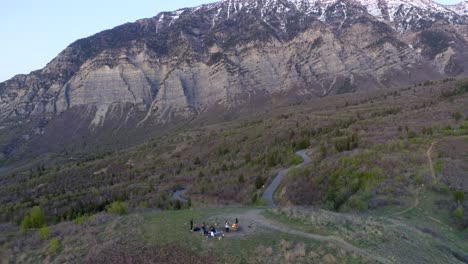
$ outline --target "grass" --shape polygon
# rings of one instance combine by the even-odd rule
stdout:
[[[417,208],[400,217],[381,217],[337,214],[305,209],[285,209],[278,212],[268,212],[266,216],[306,232],[339,237],[356,246],[385,257],[397,263],[450,263],[454,261],[454,257],[450,251],[460,253],[467,252],[468,248],[467,242],[463,240],[465,233],[453,228],[444,230],[437,229],[435,224],[426,222],[428,217]],[[424,210],[428,210],[427,205],[431,201],[427,201],[422,204]],[[422,194],[423,199],[428,194]],[[441,222],[448,220],[441,218]],[[441,223],[435,223],[440,227]]]
[[[193,233],[189,231],[189,220],[194,218],[195,226],[200,225],[203,221],[208,226],[215,223],[222,225],[227,217],[232,223],[234,217],[241,216],[240,221],[240,226],[245,229],[238,232],[246,232],[248,223],[244,223],[243,214],[252,208],[214,208],[208,209],[186,210],[148,213],[144,215],[144,229],[145,239],[148,243],[161,245],[172,242],[192,250],[201,254],[209,252],[221,258],[221,262],[232,263],[239,263],[239,260],[252,260],[257,254],[257,248],[260,246],[267,248],[277,248],[282,240],[287,240],[296,242],[301,241],[305,243],[308,248],[314,247],[315,248],[321,247],[327,251],[333,251],[327,245],[285,233],[274,232],[267,229],[256,229],[255,232],[247,235],[234,236],[230,237],[229,234],[223,240],[211,239],[207,239],[198,232]],[[343,263],[359,263],[349,256],[342,258]]]

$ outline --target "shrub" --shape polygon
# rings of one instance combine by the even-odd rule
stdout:
[[[407,134],[407,138],[410,139],[416,138],[417,137],[417,133],[413,131],[409,131]]]
[[[49,253],[52,255],[57,255],[59,252],[61,247],[60,244],[59,240],[56,238],[55,238],[51,240],[49,244]]]
[[[256,203],[258,199],[258,194],[256,193],[254,193],[252,197],[252,203]]]
[[[300,150],[307,149],[310,145],[310,140],[307,138],[303,138],[301,139],[297,142],[295,142],[294,146],[296,150]]]
[[[245,179],[242,173],[238,178],[238,182],[242,184],[243,183],[245,182]]]
[[[44,226],[45,224],[45,213],[43,209],[38,206],[34,206],[36,207],[31,208],[30,213],[30,217],[31,227],[34,228],[39,228]]]
[[[46,226],[41,228],[40,228],[38,232],[39,237],[41,240],[45,240],[49,238],[50,236],[50,228]]]
[[[20,225],[20,228],[22,232],[26,232],[30,227],[31,229],[31,223],[29,217],[29,215],[26,215],[22,221]]]
[[[459,112],[457,112],[452,115],[452,116],[457,122],[462,118],[462,114]]]
[[[441,171],[442,173],[443,165],[443,160],[441,159],[437,161],[434,167],[435,167],[436,172],[440,173]]]
[[[85,214],[85,215],[80,216],[75,219],[74,222],[74,223],[78,225],[82,224],[87,221],[89,217],[87,217],[89,216]]]
[[[336,151],[338,152],[349,151],[354,149],[358,147],[359,143],[358,131],[354,131],[352,134],[345,137],[335,139],[334,146]]]
[[[455,202],[462,204],[464,201],[464,192],[460,190],[458,190],[453,192],[453,195]]]
[[[458,207],[453,213],[453,215],[456,219],[461,220],[465,219],[464,218],[464,212],[462,208],[460,207]]]
[[[30,214],[25,216],[21,223],[21,230],[24,232],[31,228],[40,228],[45,226],[45,213],[43,209],[38,206],[34,206],[36,207],[31,208],[29,213]]]
[[[303,158],[299,155],[295,154],[292,161],[292,164],[295,165],[301,164],[303,162]]]
[[[201,163],[200,158],[197,156],[194,160],[194,165],[200,165]]]
[[[118,201],[114,201],[107,209],[107,212],[110,213],[114,214],[118,214],[122,215],[127,213],[128,211],[128,207],[126,203]]]
[[[257,176],[255,181],[255,185],[256,189],[258,189],[262,188],[264,184],[264,180],[263,177],[259,176]]]

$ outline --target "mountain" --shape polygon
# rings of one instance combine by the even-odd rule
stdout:
[[[14,127],[10,135],[1,139],[6,157],[25,142],[47,142],[47,147],[56,144],[61,146],[86,136],[120,131],[169,123],[202,114],[219,115],[219,111],[242,109],[248,104],[254,108],[278,102],[288,102],[328,95],[414,84],[422,81],[450,76],[466,75],[468,68],[468,29],[467,2],[452,6],[444,6],[429,0],[408,1],[404,0],[225,0],[214,3],[170,12],[163,12],[151,18],[125,24],[72,43],[44,68],[26,75],[20,75],[0,84],[0,118],[3,130]]]

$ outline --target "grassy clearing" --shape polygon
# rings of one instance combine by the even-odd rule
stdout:
[[[303,208],[298,209],[290,208],[276,210],[265,214],[270,218],[274,219],[306,232],[339,237],[350,243],[373,252],[397,263],[458,263],[453,253],[462,254],[468,250],[468,244],[463,240],[463,234],[456,230],[446,230],[442,232],[432,226],[427,226],[422,220],[428,216],[421,215],[408,222],[400,219],[352,215],[348,214],[338,214],[321,210],[310,210]],[[451,235],[446,233],[451,231]]]

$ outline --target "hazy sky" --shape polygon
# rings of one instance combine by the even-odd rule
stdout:
[[[0,82],[10,78],[19,73],[25,73],[42,68],[67,46],[76,40],[127,22],[132,22],[138,19],[155,16],[159,11],[171,11],[179,8],[198,5],[216,1],[214,0],[94,0],[69,1],[61,0],[2,0],[0,12]],[[453,0],[436,0],[444,4],[451,4],[461,2]]]

